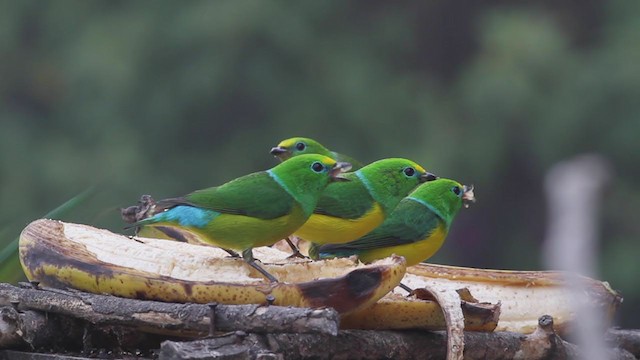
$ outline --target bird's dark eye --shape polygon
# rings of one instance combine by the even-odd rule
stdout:
[[[460,196],[461,192],[461,191],[460,187],[456,186],[454,186],[451,190],[456,196]]]
[[[313,171],[319,173],[323,171],[325,167],[324,166],[324,165],[319,162],[314,162],[311,167]]]
[[[303,151],[306,147],[305,143],[301,142],[297,142],[299,143],[296,143],[295,148],[299,151]]]
[[[408,167],[403,170],[405,175],[409,177],[413,176],[415,173],[415,169],[411,167]]]

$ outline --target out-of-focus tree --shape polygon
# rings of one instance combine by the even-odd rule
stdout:
[[[610,160],[615,172],[604,203],[600,276],[625,293],[626,325],[640,321],[632,306],[640,300],[636,243],[640,233],[636,212],[640,205],[640,166],[640,100],[640,41],[640,4],[628,1],[542,2],[459,2],[437,1],[407,3],[340,1],[281,3],[250,1],[136,2],[64,0],[3,2],[0,6],[0,224],[0,244],[11,242],[26,223],[90,186],[96,186],[96,197],[70,220],[121,230],[118,207],[130,205],[144,192],[159,197],[178,195],[274,165],[267,151],[281,139],[299,134],[316,138],[331,147],[366,161],[392,156],[413,158],[440,175],[476,184],[479,203],[460,214],[446,245],[432,261],[462,265],[527,269],[540,268],[540,248],[545,229],[545,206],[541,188],[545,171],[556,162],[580,152],[598,152]]]

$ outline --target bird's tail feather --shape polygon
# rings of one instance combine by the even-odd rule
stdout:
[[[339,257],[347,257],[357,255],[357,251],[351,249],[345,248],[340,246],[340,244],[335,245],[329,244],[322,245],[320,244],[312,243],[309,249],[309,257],[315,260],[322,259],[329,259]]]

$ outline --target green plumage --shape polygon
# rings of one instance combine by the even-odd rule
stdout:
[[[339,244],[312,245],[310,252],[311,257],[316,258],[342,257],[347,256],[358,255],[365,263],[394,254],[405,256],[409,265],[413,265],[433,255],[439,248],[446,237],[450,226],[455,216],[465,201],[474,201],[472,189],[448,179],[439,179],[420,186],[400,202],[393,212],[379,227],[355,241]]]
[[[433,212],[425,209],[425,206],[417,202],[405,198],[400,203],[396,209],[388,219],[381,225],[365,236],[355,241],[344,244],[329,245],[319,248],[320,252],[345,251],[349,251],[351,255],[367,250],[398,245],[413,243],[425,238],[439,226],[443,220]]]
[[[284,162],[269,170],[247,175],[220,186],[196,191],[185,196],[158,201],[154,215],[135,224],[143,227],[154,227],[168,235],[175,231],[187,231],[197,235],[204,242],[227,249],[240,250],[247,261],[254,265],[251,251],[252,247],[269,245],[291,234],[305,222],[311,214],[322,192],[332,178],[347,165],[343,163],[337,163],[331,158],[315,154],[297,156]]]
[[[363,165],[362,163],[350,157],[328,149],[318,142],[312,139],[303,137],[294,137],[282,141],[275,147],[271,149],[271,154],[283,161],[292,157],[304,154],[319,154],[327,156],[339,162],[349,162],[352,166],[351,170],[354,171],[360,169]]]
[[[273,219],[288,214],[292,209],[295,199],[265,171],[238,178],[218,187],[214,187],[195,191],[183,197],[163,200],[157,203],[162,210],[179,205],[187,205],[210,210],[225,214],[241,215],[264,219]]]
[[[426,171],[421,166],[410,160],[398,158],[390,158],[377,161],[366,166],[355,172],[345,174],[344,177],[351,181],[330,184],[324,191],[318,202],[314,213],[349,219],[356,219],[368,213],[376,203],[380,205],[385,213],[389,214],[405,196],[422,182],[428,180]],[[404,172],[408,169],[413,169],[413,173],[409,176]]]
[[[422,182],[435,179],[434,175],[426,172],[421,166],[410,160],[397,158],[390,158],[377,161],[362,168],[356,172],[348,173],[343,176],[350,181],[330,184],[323,193],[310,219],[299,229],[295,233],[298,237],[311,242],[324,244],[329,243],[342,243],[354,240],[367,233],[382,223],[384,219],[409,192]]]
[[[339,162],[346,162],[352,164],[352,169],[350,170],[355,171],[363,167],[364,165],[363,163],[357,160],[352,157],[333,151],[330,151],[331,155],[330,157]]]
[[[325,190],[320,198],[316,207],[313,212],[317,214],[327,215],[347,219],[355,219],[360,217],[370,211],[375,201],[368,189],[358,177],[355,173],[348,173],[343,176],[350,181],[330,184]]]

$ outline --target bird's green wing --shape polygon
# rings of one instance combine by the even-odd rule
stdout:
[[[380,226],[368,234],[355,241],[343,244],[328,244],[320,246],[318,250],[322,253],[344,252],[355,253],[362,251],[394,246],[413,243],[424,239],[441,225],[442,219],[432,212],[428,210],[421,204],[408,200],[404,200],[402,207],[397,208],[391,216]]]
[[[322,194],[313,213],[347,219],[356,219],[361,217],[371,210],[375,202],[366,188],[358,178],[350,173],[347,176],[350,181],[342,182],[336,182],[329,185]]]
[[[266,172],[260,172],[238,178],[220,186],[196,191],[182,198],[169,200],[179,200],[184,204],[214,210],[221,213],[243,215],[264,219],[272,219],[289,214],[292,210],[295,199],[284,189]]]

